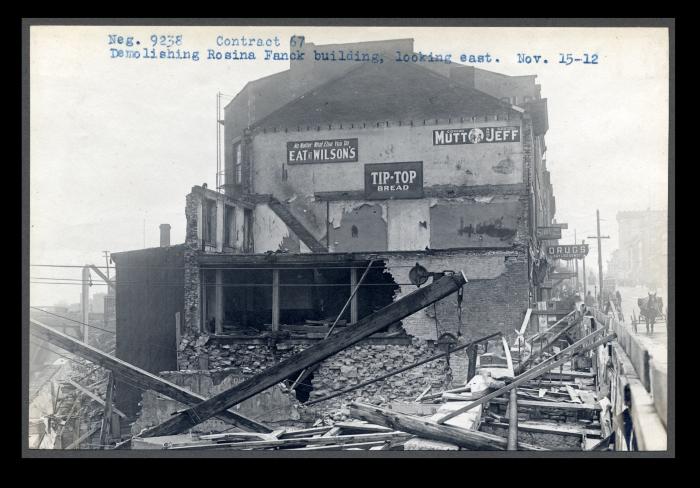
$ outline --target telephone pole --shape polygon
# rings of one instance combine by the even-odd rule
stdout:
[[[107,278],[109,279],[110,275],[109,259],[109,255],[110,251],[106,250],[104,252],[103,250],[104,258],[105,256],[107,270],[106,271]]]
[[[598,278],[599,284],[600,296],[602,299],[603,287],[602,259],[601,240],[611,238],[608,236],[600,236],[600,221],[599,210],[596,210],[597,224],[597,236],[588,236],[588,238],[593,239],[597,239],[598,245],[598,272],[599,276]],[[601,300],[599,300],[600,305]]]
[[[579,290],[579,274],[578,259],[575,259],[574,262],[575,271],[576,275],[575,282],[575,289],[577,293]],[[574,243],[575,245],[579,244],[577,242],[576,229],[574,229],[575,237]]]
[[[587,294],[587,278],[586,273],[585,258],[585,254],[582,261],[583,280],[583,284],[584,290],[583,289],[584,295],[584,301]],[[585,240],[582,240],[582,244],[585,244]]]

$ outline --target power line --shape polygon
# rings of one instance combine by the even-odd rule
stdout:
[[[37,310],[63,319],[83,325],[100,330],[116,335],[116,332],[101,328],[94,325],[87,324],[81,321],[76,320],[71,318],[56,314],[34,306],[30,306],[29,308]]]

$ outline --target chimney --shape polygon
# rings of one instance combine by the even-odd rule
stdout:
[[[170,245],[170,231],[171,227],[170,224],[160,224],[159,229],[160,227],[160,247],[166,247]]]

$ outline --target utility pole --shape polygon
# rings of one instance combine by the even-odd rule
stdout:
[[[88,334],[89,312],[89,297],[90,275],[90,270],[88,265],[85,265],[82,269],[82,279],[81,302],[81,317],[83,325],[82,327],[83,331],[83,341],[87,346],[88,342]]]
[[[609,239],[609,236],[600,236],[600,221],[599,210],[596,210],[597,226],[597,236],[587,236],[590,238],[597,239],[598,245],[598,278],[599,284],[600,296],[602,299],[603,285],[602,260],[601,239]],[[599,304],[601,301],[599,299]]]
[[[109,259],[109,255],[110,251],[106,250],[104,252],[103,250],[104,258],[105,256],[107,270],[106,271],[107,278],[109,279],[110,274]]]
[[[575,259],[574,261],[576,277],[575,280],[575,286],[577,293],[579,289],[579,276],[578,259]],[[574,229],[575,236],[575,240],[574,244],[577,245],[577,242],[576,229]]]
[[[583,280],[584,294],[584,301],[587,294],[587,278],[586,273],[585,258],[585,254],[582,261]],[[585,244],[585,240],[582,240],[582,244]]]

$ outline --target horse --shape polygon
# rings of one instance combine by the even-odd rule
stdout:
[[[654,325],[656,318],[662,315],[662,299],[656,296],[656,293],[648,293],[648,297],[638,299],[638,305],[640,309],[640,313],[644,316],[646,325],[647,333],[653,334]]]

